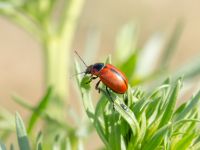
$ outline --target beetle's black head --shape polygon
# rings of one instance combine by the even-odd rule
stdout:
[[[91,66],[88,66],[85,72],[85,74],[91,74],[91,73],[93,66],[94,65],[89,65]]]
[[[103,70],[104,64],[105,63],[96,63],[96,64],[88,66],[85,72],[85,74],[89,74],[98,75],[99,72],[102,68]]]

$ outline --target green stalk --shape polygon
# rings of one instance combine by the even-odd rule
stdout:
[[[67,89],[67,83],[66,70],[62,69],[60,68],[64,68],[66,69],[66,63],[60,63],[59,58],[62,53],[60,53],[60,50],[59,43],[58,39],[54,36],[49,35],[49,39],[48,37],[47,44],[46,42],[44,48],[45,54],[44,52],[45,62],[45,79],[46,87],[52,86],[54,88],[54,92],[59,99],[63,99],[66,98],[66,94],[67,90],[63,94],[60,90],[59,91],[60,87],[65,87],[63,88]],[[61,78],[63,79],[63,83],[58,83],[59,78]],[[61,76],[62,75],[64,76]]]
[[[68,84],[70,73],[69,74],[70,59],[70,55],[71,47],[76,29],[77,21],[81,12],[84,0],[72,0],[67,3],[65,3],[65,7],[63,15],[61,18],[61,22],[57,32],[56,33],[52,33],[52,32],[51,28],[49,28],[51,31],[48,32],[47,38],[44,44],[44,48],[45,54],[44,53],[46,68],[46,72],[45,76],[46,80],[46,86],[53,86],[56,94],[56,97],[62,100],[67,98],[69,93],[68,94],[69,88],[68,89],[69,82]]]

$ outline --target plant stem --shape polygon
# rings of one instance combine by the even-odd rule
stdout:
[[[62,100],[62,101],[67,98],[69,93],[68,94],[69,89],[68,85],[69,77],[70,55],[70,50],[73,40],[76,28],[78,18],[82,9],[83,4],[84,0],[72,0],[67,3],[65,1],[65,6],[63,16],[62,14],[58,30],[52,30],[53,26],[49,26],[47,22],[46,26],[47,34],[46,38],[44,42],[44,51],[45,63],[46,73],[45,71],[46,86],[53,86],[55,91],[54,91],[56,95],[57,98]]]

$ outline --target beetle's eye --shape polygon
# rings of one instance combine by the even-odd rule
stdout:
[[[94,68],[98,71],[100,71],[104,66],[104,64],[102,63],[98,63],[94,65],[93,68]]]

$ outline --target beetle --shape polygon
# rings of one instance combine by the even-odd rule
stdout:
[[[91,81],[96,79],[99,78],[99,80],[96,84],[95,89],[99,91],[100,93],[100,90],[99,85],[101,81],[106,87],[106,91],[111,98],[108,88],[112,90],[114,92],[119,94],[123,94],[127,91],[128,87],[128,82],[127,78],[123,72],[122,72],[114,66],[112,64],[96,63],[92,65],[88,66],[86,64],[76,51],[75,52],[80,59],[84,64],[86,67],[86,69],[83,73],[91,75],[89,81],[86,83],[90,83]],[[113,102],[112,98],[111,99]]]
[[[106,87],[106,90],[108,91],[107,87],[108,88],[109,88],[116,93],[120,94],[124,94],[127,90],[128,87],[127,80],[126,76],[119,70],[114,66],[110,64],[99,63],[95,63],[95,64],[88,66],[85,72],[85,74],[91,74],[90,80],[87,82],[90,82],[95,79],[99,78],[99,80],[96,85],[95,88],[97,90],[99,90],[99,85],[101,81]]]

